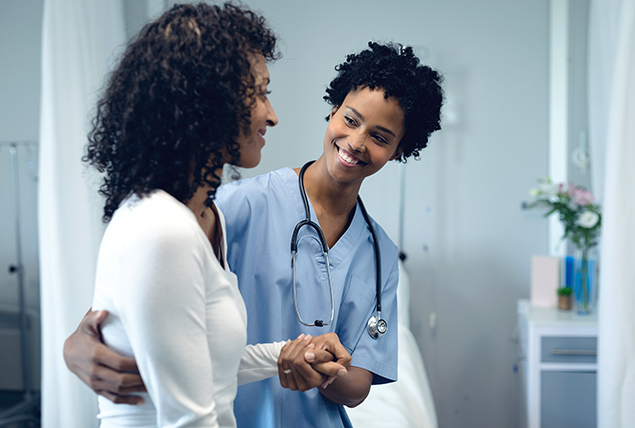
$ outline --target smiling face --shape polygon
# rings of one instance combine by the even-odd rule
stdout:
[[[404,134],[404,112],[396,99],[391,97],[385,99],[383,88],[371,89],[364,87],[348,94],[340,107],[334,108],[331,113],[324,141],[324,154],[328,171],[334,179],[344,182],[358,182],[380,170],[388,161],[394,159],[399,155],[398,146]]]
[[[270,78],[265,59],[262,54],[256,54],[252,60],[252,72],[254,76],[254,83],[255,94],[250,119],[249,133],[242,132],[237,140],[240,146],[240,166],[244,168],[253,168],[259,164],[261,157],[261,150],[265,144],[264,136],[268,127],[274,126],[278,123],[278,119],[268,98],[269,91],[266,86],[270,83]]]

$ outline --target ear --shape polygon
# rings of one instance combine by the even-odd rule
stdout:
[[[396,159],[400,157],[402,155],[403,151],[400,147],[398,147],[390,158],[389,160],[391,161]]]
[[[332,109],[328,118],[329,122],[331,120],[338,110],[339,108],[339,106],[335,105]]]

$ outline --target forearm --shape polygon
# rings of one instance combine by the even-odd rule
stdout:
[[[124,357],[113,352],[100,341],[100,324],[108,314],[104,311],[88,311],[77,330],[64,343],[64,359],[69,369],[98,394],[102,395],[115,403],[142,404],[144,400],[138,396],[129,394],[136,392],[146,392],[145,388],[134,359]]]
[[[368,395],[372,383],[373,375],[367,370],[352,366],[349,368],[346,376],[337,378],[329,385],[325,388],[320,387],[318,388],[322,395],[335,403],[345,405],[349,407],[354,407],[362,403]]]
[[[278,375],[278,359],[282,348],[286,342],[274,342],[272,343],[264,343],[253,345],[247,345],[241,360],[238,372],[238,385],[240,385],[265,379]]]

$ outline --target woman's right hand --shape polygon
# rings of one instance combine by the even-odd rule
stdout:
[[[107,315],[107,311],[95,311],[89,310],[82,320],[76,331],[64,343],[64,359],[69,369],[98,394],[107,398],[115,403],[142,404],[144,400],[138,396],[129,394],[136,392],[147,392],[139,373],[138,368],[134,359],[121,356],[108,349],[101,340],[100,325]]]

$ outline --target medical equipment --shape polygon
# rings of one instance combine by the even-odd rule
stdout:
[[[33,378],[30,342],[31,336],[30,331],[34,329],[29,326],[29,318],[27,312],[27,300],[24,263],[22,257],[21,216],[21,207],[18,154],[18,146],[23,146],[28,150],[38,146],[36,142],[0,142],[0,147],[8,144],[11,157],[13,189],[15,216],[16,262],[9,266],[9,273],[17,275],[18,289],[19,316],[22,386],[24,392],[23,399],[9,408],[0,411],[0,427],[22,425],[21,421],[39,425],[40,420],[37,415],[40,411],[40,392],[33,388]]]
[[[306,218],[295,225],[291,241],[293,294],[296,313],[299,320],[304,326],[315,326],[320,327],[329,325],[333,322],[334,312],[333,287],[331,278],[330,267],[328,259],[328,246],[323,233],[319,225],[311,220],[309,205],[303,181],[305,170],[316,161],[309,161],[302,168],[299,175],[299,186],[304,205]],[[320,243],[325,260],[330,291],[331,307],[331,313],[330,320],[326,323],[322,320],[318,319],[311,323],[306,323],[300,315],[297,302],[295,272],[295,260],[299,242],[306,237],[311,237]],[[381,318],[381,261],[379,243],[374,229],[361,199],[358,194],[357,200],[362,213],[373,238],[376,269],[376,297],[377,301],[375,314],[368,319],[367,329],[370,336],[376,339],[382,336],[388,330],[387,322]],[[298,241],[297,236],[300,230],[304,226],[308,226],[312,228],[317,232],[318,238],[312,235],[305,235]]]

